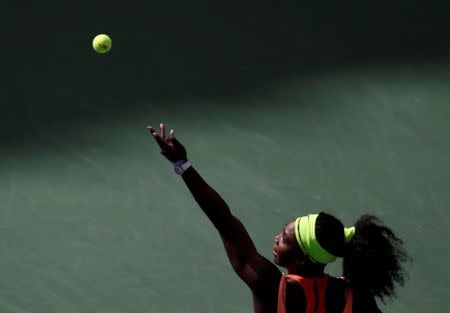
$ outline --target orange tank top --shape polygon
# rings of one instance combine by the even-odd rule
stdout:
[[[296,275],[286,275],[284,273],[280,281],[278,297],[277,313],[286,313],[286,308],[283,295],[285,294],[286,282],[286,278],[291,278],[297,281],[302,287],[305,293],[306,301],[306,309],[305,313],[325,313],[325,294],[329,276],[327,275],[314,278],[306,278]],[[343,313],[352,313],[353,293],[351,288],[346,288],[345,292],[346,300],[346,304]]]

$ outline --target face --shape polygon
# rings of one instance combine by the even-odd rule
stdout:
[[[305,259],[305,255],[302,251],[297,242],[295,235],[295,220],[287,224],[283,229],[281,233],[276,236],[273,249],[273,262],[278,265],[285,267],[289,267],[296,263]]]

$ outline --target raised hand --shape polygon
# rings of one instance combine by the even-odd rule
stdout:
[[[160,153],[168,159],[171,163],[181,160],[187,160],[187,154],[186,150],[180,142],[175,138],[174,133],[174,129],[171,129],[168,137],[166,138],[165,124],[160,123],[160,127],[161,131],[159,135],[152,126],[148,126],[147,128],[154,138],[161,149]]]

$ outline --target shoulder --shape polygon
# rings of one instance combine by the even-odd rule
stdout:
[[[329,312],[342,312],[345,306],[346,302],[346,296],[345,291],[348,287],[348,283],[344,279],[340,278],[333,277],[329,277],[328,284],[326,292],[326,305]]]
[[[286,290],[285,297],[286,311],[287,313],[294,312],[304,312],[306,308],[306,297],[303,288],[297,279],[290,277],[286,277]]]
[[[291,276],[287,276],[286,279],[286,285],[289,286],[293,286],[291,287],[298,286],[299,286],[299,280],[298,278],[294,278]],[[302,278],[300,277],[299,277],[300,279]]]
[[[274,312],[277,310],[278,294],[280,283],[282,276],[281,272],[279,271],[277,267],[266,260],[262,257],[255,257],[255,260],[245,266],[245,271],[249,272],[243,275],[254,277],[250,280],[246,281],[246,282],[252,293],[255,312]]]
[[[286,290],[289,291],[298,291],[303,290],[303,288],[301,282],[303,278],[301,277],[297,277],[287,276],[285,282]]]
[[[348,288],[350,287],[348,281],[346,280],[342,277],[334,277],[330,276],[328,282],[330,287],[332,287],[342,289]]]
[[[286,288],[286,297],[287,297],[292,294],[293,295],[303,295],[304,298],[304,290],[300,282],[300,280],[303,278],[298,279],[290,277],[287,277],[286,280],[285,284]]]

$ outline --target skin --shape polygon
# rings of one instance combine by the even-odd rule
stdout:
[[[183,180],[200,207],[215,227],[221,238],[231,265],[236,273],[252,292],[254,313],[277,313],[278,290],[282,274],[276,265],[283,267],[291,274],[307,277],[324,275],[324,265],[316,264],[310,261],[308,257],[300,248],[296,241],[294,226],[296,221],[289,221],[279,234],[275,236],[273,248],[273,263],[259,253],[247,231],[239,219],[232,215],[230,209],[220,195],[206,183],[192,165],[182,175]],[[187,160],[187,151],[175,137],[173,128],[171,129],[168,137],[166,138],[165,124],[160,123],[160,134],[151,126],[147,127],[161,149],[161,154],[172,162],[179,160]],[[331,277],[326,292],[326,313],[342,312],[345,302],[343,280]],[[286,291],[285,300],[287,313],[298,313],[305,312],[306,304],[305,297],[302,287],[295,281],[288,278],[286,284]],[[354,312],[376,312],[361,307],[359,311],[355,309],[354,303]]]
[[[315,264],[311,262],[309,258],[301,249],[297,242],[295,235],[295,221],[291,221],[283,228],[282,232],[278,234],[275,238],[273,253],[273,262],[278,265],[287,269],[289,274],[293,274],[305,277],[312,276],[319,276],[324,275],[324,265]]]

